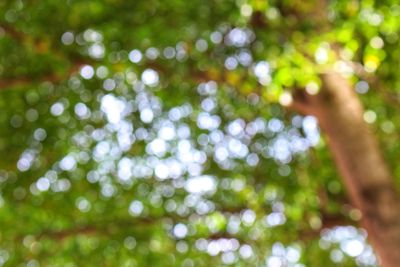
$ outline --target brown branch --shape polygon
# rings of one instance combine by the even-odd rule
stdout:
[[[75,73],[79,71],[79,70],[85,63],[81,61],[77,61],[68,68],[65,72],[61,74],[53,73],[46,74],[42,76],[34,77],[22,77],[8,78],[4,78],[0,79],[0,91],[3,90],[15,87],[19,87],[26,86],[34,84],[46,82],[59,83],[63,81],[71,76]]]
[[[400,255],[392,248],[400,246],[400,215],[399,196],[394,183],[393,176],[380,150],[378,141],[363,119],[364,108],[347,79],[332,71],[321,74],[322,87],[320,92],[314,96],[306,96],[306,103],[312,114],[316,116],[328,139],[328,143],[333,155],[334,160],[343,179],[348,193],[353,205],[361,211],[363,216],[361,223],[368,232],[370,240],[381,259],[384,266],[391,267],[398,266]]]
[[[331,214],[323,213],[321,216],[321,227],[318,229],[304,229],[299,231],[299,235],[302,241],[307,241],[314,240],[320,237],[322,232],[326,230],[327,229],[332,229],[336,227],[345,226],[352,226],[359,227],[359,223],[342,214]]]
[[[121,229],[126,229],[130,227],[136,227],[138,226],[143,227],[150,226],[161,221],[161,220],[167,218],[156,218],[145,217],[139,218],[125,219],[113,222],[105,222],[93,224],[89,224],[81,225],[76,227],[59,230],[45,230],[35,235],[37,239],[48,239],[63,240],[67,238],[79,235],[91,236],[96,235],[101,235],[110,236],[114,231],[112,230],[116,228]]]
[[[148,227],[158,223],[162,223],[163,220],[169,220],[173,222],[176,222],[189,219],[186,217],[181,217],[170,213],[168,216],[162,217],[147,217],[127,219],[122,219],[110,222],[97,222],[94,224],[85,224],[70,228],[59,230],[52,230],[46,229],[34,235],[37,240],[46,239],[51,239],[61,241],[68,238],[74,237],[78,235],[91,236],[109,236],[115,234],[116,230],[114,229],[131,229],[139,227]],[[323,212],[321,215],[321,219],[322,225],[321,229],[301,230],[300,235],[302,239],[307,240],[318,238],[322,229],[330,228],[338,226],[355,225],[358,223],[342,214],[330,214]],[[240,237],[224,232],[220,232],[201,237],[210,239],[231,238],[241,239]],[[246,207],[232,207],[230,208],[224,208],[221,212],[234,213],[239,213],[248,208]],[[18,238],[23,240],[23,237]]]
[[[2,28],[4,30],[5,34],[18,41],[22,41],[26,39],[26,38],[25,34],[15,29],[15,28],[8,24],[0,23],[0,28]]]
[[[45,53],[51,54],[67,62],[66,63],[71,65],[65,72],[61,74],[56,72],[46,73],[42,75],[34,77],[25,76],[17,77],[4,78],[0,78],[0,90],[14,87],[25,86],[32,84],[40,83],[48,81],[54,83],[58,83],[66,79],[78,71],[83,65],[90,64],[94,64],[93,60],[88,59],[81,56],[77,55],[72,56],[67,54],[61,54],[60,51],[56,50],[51,47],[45,49]],[[10,24],[0,23],[0,28],[4,30],[5,34],[9,36],[15,40],[32,48],[35,53],[39,55],[44,53],[41,43],[43,43],[43,40],[33,38],[27,34],[17,29]]]
[[[85,235],[87,236],[101,234],[96,227],[88,225],[86,225],[86,226],[58,231],[44,231],[37,235],[37,239],[49,238],[51,239],[62,240],[71,236],[81,235]]]

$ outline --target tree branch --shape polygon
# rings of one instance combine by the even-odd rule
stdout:
[[[67,69],[67,71],[62,74],[52,73],[46,74],[42,76],[36,77],[24,77],[6,78],[0,79],[0,91],[15,87],[20,87],[45,82],[59,83],[67,79],[75,73],[79,71],[79,70],[85,63],[81,61],[77,61],[72,64],[71,67]]]

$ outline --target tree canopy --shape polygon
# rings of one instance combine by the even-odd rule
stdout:
[[[340,266],[378,266],[378,260],[367,240],[367,231],[358,224],[364,215],[353,202],[334,162],[326,134],[320,130],[317,116],[292,105],[298,97],[317,95],[325,85],[321,75],[327,72],[338,73],[347,80],[364,105],[363,120],[377,137],[387,163],[395,177],[400,177],[400,168],[397,162],[400,147],[399,78],[397,67],[400,63],[400,5],[395,1],[241,0],[233,1],[211,0],[140,0],[44,1],[0,0],[0,184],[0,266],[265,266],[269,267]]]

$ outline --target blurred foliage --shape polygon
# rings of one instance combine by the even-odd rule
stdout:
[[[399,71],[400,49],[398,44],[400,7],[396,1],[350,1],[248,0],[226,1],[218,0],[166,1],[78,0],[54,1],[2,0],[0,4],[0,185],[0,266],[294,266],[376,266],[376,261],[363,230],[357,228],[360,213],[350,205],[332,162],[324,139],[320,135],[315,118],[303,117],[285,109],[292,90],[306,90],[310,94],[317,93],[320,86],[319,73],[331,68],[349,77],[366,108],[365,119],[379,136],[386,157],[396,176],[400,176],[400,166],[396,164],[399,151]]]

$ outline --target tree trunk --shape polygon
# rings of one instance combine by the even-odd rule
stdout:
[[[400,267],[400,254],[398,250],[400,246],[400,204],[392,175],[383,157],[376,139],[363,118],[364,111],[361,103],[346,79],[337,73],[331,72],[321,75],[322,85],[321,91],[314,97],[303,92],[294,96],[293,108],[304,114],[314,115],[318,120],[321,128],[325,134],[336,164],[342,177],[351,201],[362,213],[362,226],[367,230],[370,241],[383,267]]]

